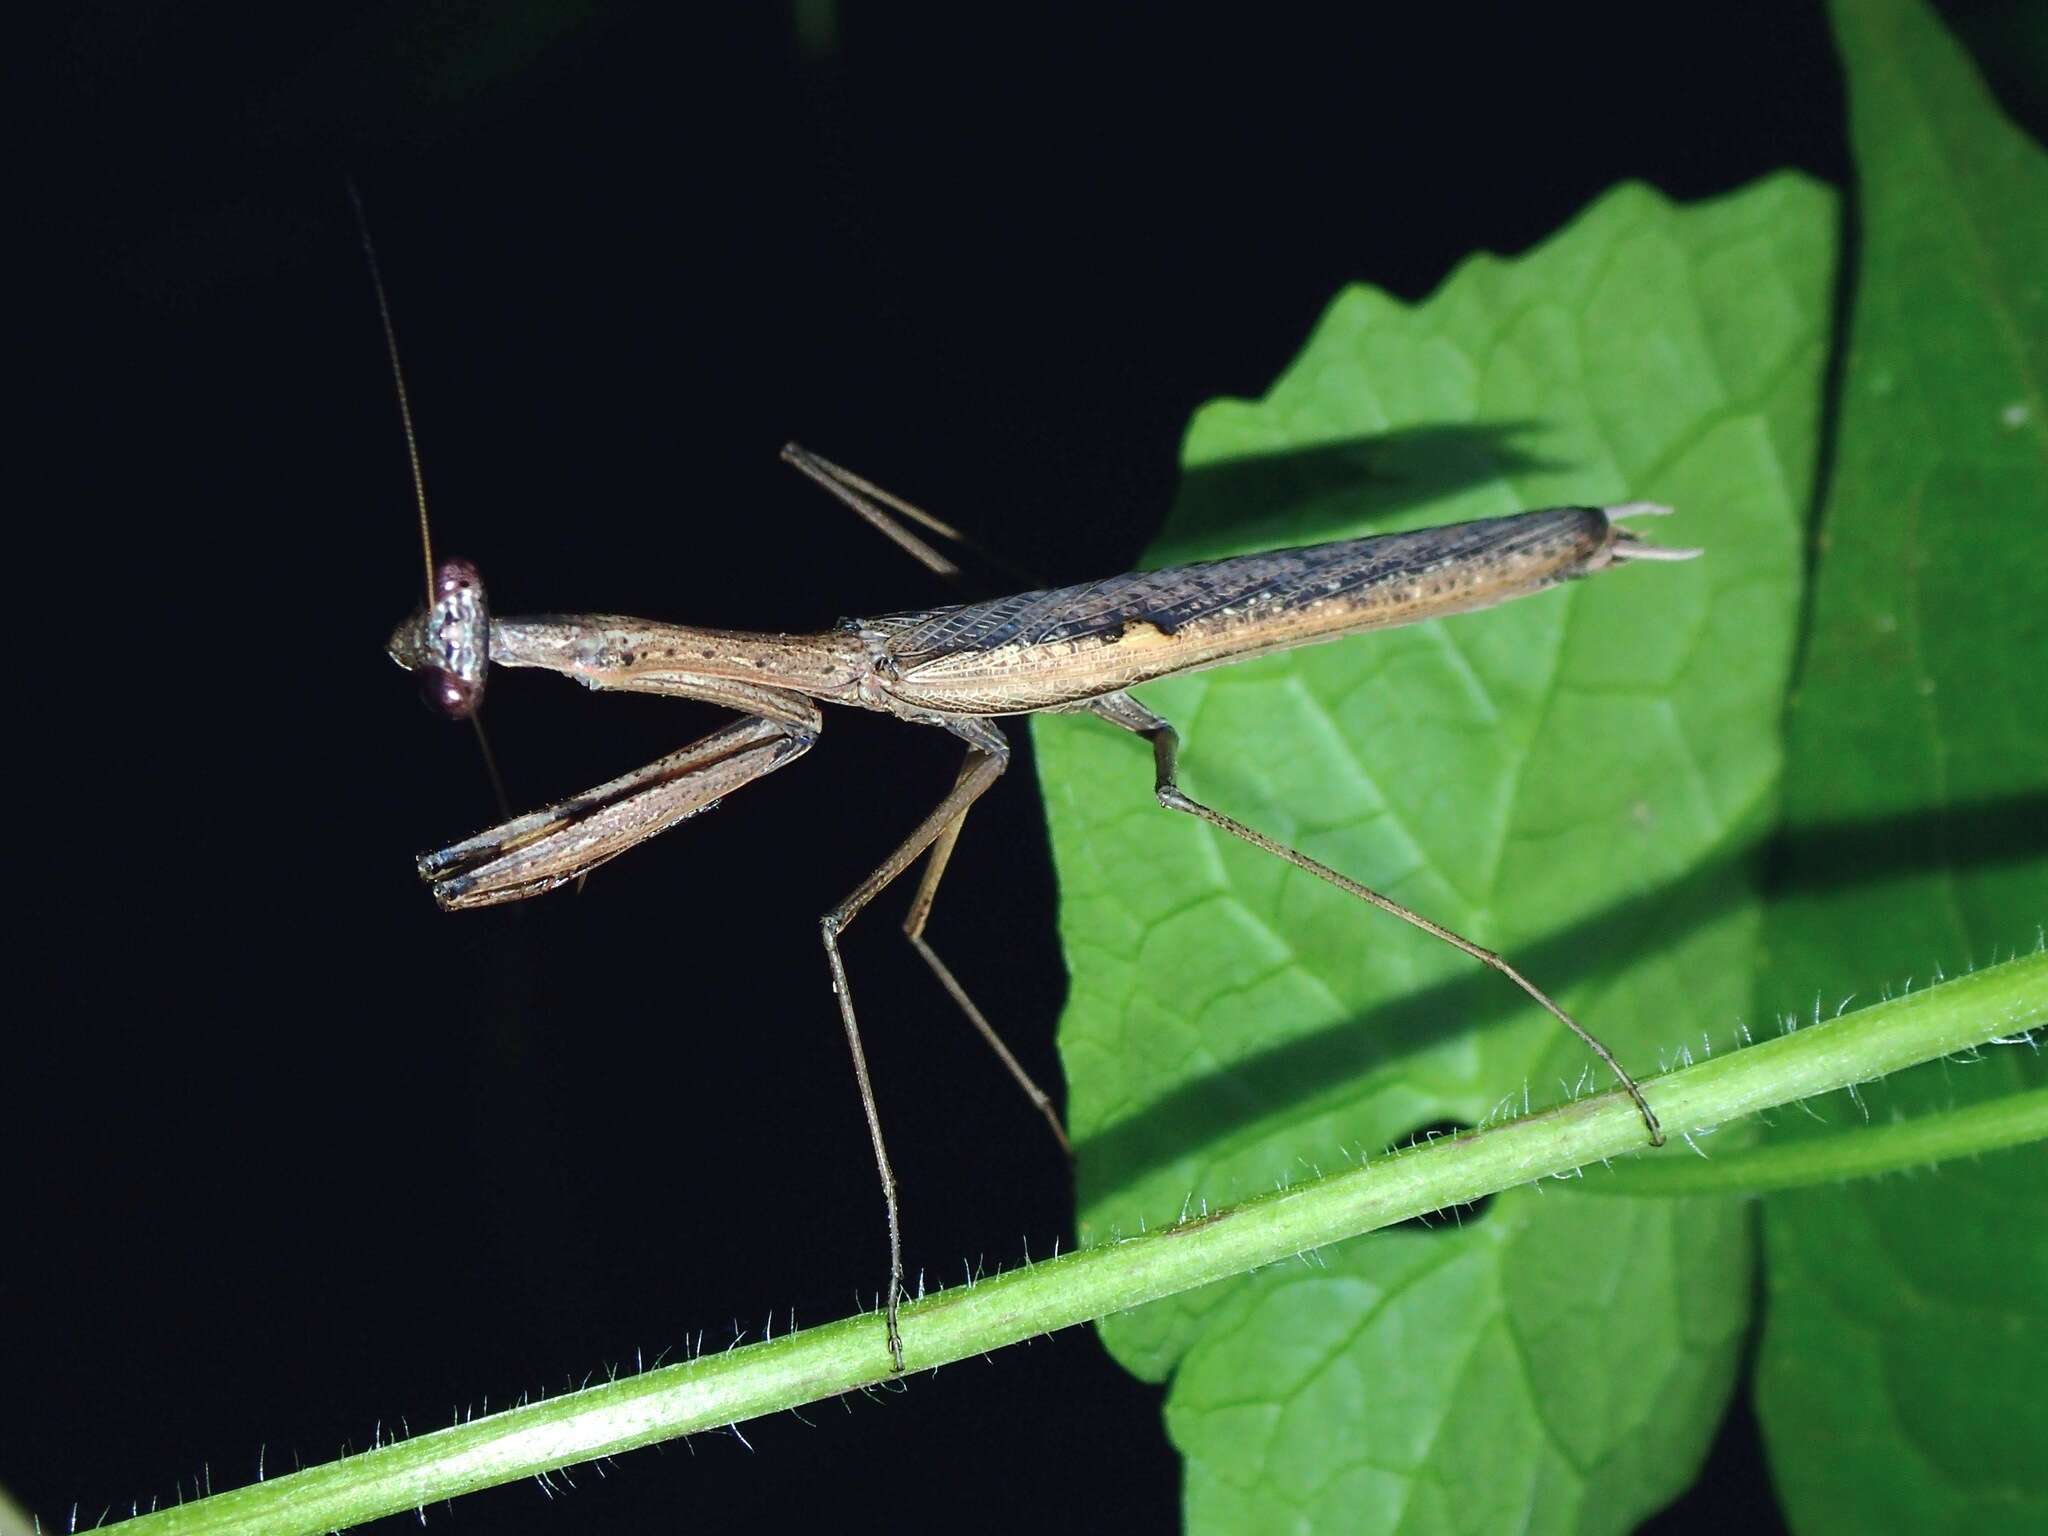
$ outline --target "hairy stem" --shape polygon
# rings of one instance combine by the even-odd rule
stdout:
[[[1126,1309],[1451,1205],[1643,1150],[1643,1127],[1634,1104],[1618,1091],[1333,1174],[1168,1228],[1084,1250],[924,1299],[902,1310],[902,1344],[909,1369],[928,1369]],[[886,1380],[891,1367],[881,1319],[868,1314],[526,1405],[126,1522],[139,1532],[323,1532],[690,1433],[801,1406]],[[1693,1160],[1680,1136],[2048,1024],[2048,954],[2038,953],[1668,1074],[1642,1086],[1677,1147],[1665,1157]]]

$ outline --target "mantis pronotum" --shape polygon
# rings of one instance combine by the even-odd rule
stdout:
[[[823,728],[819,702],[869,709],[951,732],[967,746],[954,786],[880,865],[821,920],[821,935],[885,1199],[890,1259],[884,1326],[894,1367],[904,1367],[898,1312],[903,1280],[897,1197],[840,947],[842,932],[898,876],[929,855],[903,927],[911,943],[1067,1147],[1058,1114],[923,935],[935,896],[969,809],[1004,772],[1011,751],[996,718],[1038,712],[1087,712],[1152,744],[1156,798],[1438,938],[1505,976],[1576,1035],[1609,1067],[1640,1112],[1654,1146],[1664,1138],[1640,1087],[1598,1040],[1505,960],[1436,922],[1191,798],[1176,783],[1177,732],[1127,691],[1149,680],[1357,633],[1485,607],[1635,560],[1684,560],[1699,552],[1644,543],[1617,520],[1669,510],[1651,503],[1553,509],[1156,570],[974,603],[850,620],[809,635],[712,630],[604,614],[494,619],[474,566],[432,558],[408,407],[380,279],[377,292],[413,465],[428,578],[428,604],[395,630],[388,650],[397,664],[421,674],[429,704],[455,719],[475,714],[490,666],[547,668],[595,688],[699,699],[730,708],[743,718],[641,769],[418,858],[418,869],[444,910],[515,902],[557,887],[807,753]],[[782,456],[939,574],[956,575],[954,565],[892,513],[952,540],[950,527],[840,467],[791,444]]]

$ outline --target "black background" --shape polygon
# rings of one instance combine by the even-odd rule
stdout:
[[[8,1246],[0,1274],[0,1482],[50,1522],[232,1486],[272,1472],[693,1342],[842,1315],[882,1280],[881,1211],[814,924],[950,783],[958,747],[939,733],[837,711],[812,757],[560,896],[492,913],[443,918],[414,883],[410,855],[494,817],[470,735],[428,718],[379,648],[420,585],[402,443],[343,176],[360,182],[393,296],[441,548],[479,561],[500,611],[605,609],[733,627],[796,628],[945,598],[944,589],[775,461],[795,437],[942,513],[1025,566],[1073,580],[1132,563],[1172,499],[1179,433],[1200,401],[1262,392],[1348,280],[1419,299],[1467,252],[1523,250],[1622,177],[1701,198],[1788,164],[1843,183],[1840,77],[1820,12],[1784,3],[1307,14],[829,6],[81,10],[45,56],[58,110],[23,159],[37,205],[17,244],[57,256],[59,281],[16,291],[26,329],[59,343],[33,382],[59,425],[20,433],[16,463],[47,482],[16,508],[15,940]],[[555,1504],[527,1483],[428,1514],[463,1529],[758,1528],[887,1517],[900,1528],[1172,1527],[1179,1471],[1158,1427],[1159,1392],[1126,1379],[1083,1329],[858,1399],[629,1457]],[[900,893],[852,932],[848,952],[903,1189],[910,1263],[937,1283],[1052,1249],[1069,1227],[1069,1178],[1043,1131],[894,933]],[[1059,1079],[1050,1039],[1064,985],[1029,753],[971,822],[932,934],[1040,1077]],[[511,674],[494,684],[489,725],[514,798],[525,805],[596,782],[704,732],[716,713]],[[1666,1526],[1775,1519],[1748,1417],[1738,1408],[1707,1478]],[[2011,6],[1970,13],[1995,74]]]

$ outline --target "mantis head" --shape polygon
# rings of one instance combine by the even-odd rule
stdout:
[[[386,651],[401,668],[419,675],[423,700],[431,710],[453,720],[472,717],[481,705],[489,665],[490,619],[484,586],[477,568],[467,560],[452,557],[434,567],[429,606],[414,612],[393,631]]]

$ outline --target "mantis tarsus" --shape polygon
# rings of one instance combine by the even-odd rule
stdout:
[[[429,603],[395,630],[388,649],[399,665],[422,674],[429,703],[452,718],[475,714],[490,665],[550,669],[595,688],[692,698],[728,707],[744,718],[629,774],[421,857],[417,866],[444,910],[486,906],[532,897],[567,882],[809,752],[824,724],[818,701],[863,708],[950,731],[967,745],[966,759],[950,791],[873,873],[821,918],[821,935],[885,1198],[891,1261],[884,1325],[894,1367],[904,1368],[898,1309],[903,1283],[898,1204],[839,940],[856,915],[922,856],[930,855],[903,926],[909,940],[1067,1147],[1059,1115],[924,937],[926,921],[969,808],[1004,772],[1010,749],[994,718],[1036,712],[1089,712],[1152,743],[1156,798],[1420,929],[1503,974],[1590,1047],[1634,1101],[1656,1146],[1663,1134],[1640,1088],[1603,1045],[1506,961],[1434,921],[1189,797],[1176,782],[1177,733],[1126,691],[1149,680],[1357,633],[1485,607],[1633,560],[1679,560],[1698,553],[1643,543],[1616,520],[1669,509],[1641,502],[1605,508],[1566,507],[1143,572],[975,603],[843,621],[822,633],[780,634],[711,630],[603,614],[493,619],[475,567],[426,555]],[[891,513],[957,540],[946,524],[794,444],[783,456],[936,572],[953,575],[956,567]],[[419,490],[410,415],[400,377],[399,399]],[[379,280],[379,305],[390,344],[390,315]]]

